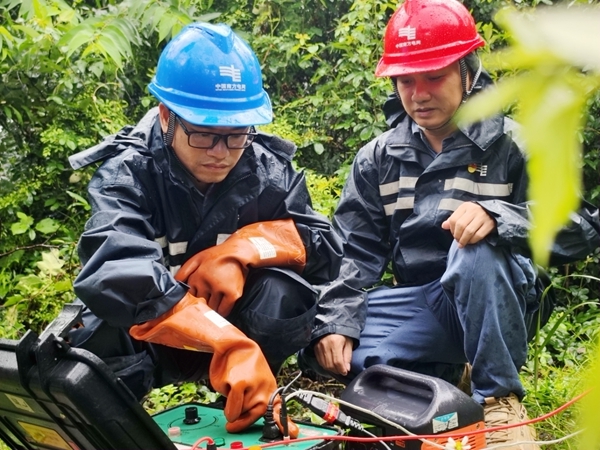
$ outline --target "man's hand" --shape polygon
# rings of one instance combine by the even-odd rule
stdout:
[[[441,224],[442,228],[450,231],[454,238],[458,243],[459,249],[469,244],[475,244],[483,239],[496,229],[496,222],[485,210],[485,209],[476,203],[472,202],[465,202],[460,205],[448,219]]]
[[[223,317],[227,317],[242,294],[248,270],[246,266],[239,261],[234,254],[228,254],[225,246],[217,245],[204,250],[191,257],[179,270],[175,276],[176,280],[184,282],[190,286],[189,293],[194,296],[205,299],[209,307]]]
[[[315,355],[318,362],[323,368],[331,372],[346,376],[350,370],[350,364],[352,355],[353,343],[352,338],[338,334],[331,334],[325,336],[318,341],[314,348]]]

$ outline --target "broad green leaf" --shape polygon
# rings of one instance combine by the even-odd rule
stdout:
[[[17,217],[19,218],[19,222],[11,224],[11,231],[14,235],[23,234],[27,232],[34,223],[34,219],[31,217],[21,212],[17,212]]]
[[[68,5],[64,5],[62,10],[60,14],[58,15],[57,20],[60,22],[64,23],[68,23],[75,22],[79,20],[78,16],[75,10],[71,8],[68,7]]]
[[[131,53],[131,43],[138,43],[138,38],[139,36],[135,25],[131,21],[124,18],[118,17],[111,23],[110,28],[116,29],[116,31],[122,35],[124,40],[126,41],[129,48],[129,52]]]
[[[489,70],[501,70],[505,69],[512,70],[516,68],[523,69],[535,69],[541,66],[552,67],[561,66],[565,66],[565,61],[557,55],[546,51],[533,53],[528,49],[523,47],[512,47],[498,51],[484,57],[484,66]]]
[[[5,42],[8,48],[12,48],[15,39],[14,38],[8,31],[5,27],[0,25],[0,43]]]
[[[44,0],[34,0],[32,1],[34,15],[37,20],[38,24],[44,27],[49,26],[52,22],[51,16],[53,15],[51,9],[51,5],[47,5]]]
[[[40,34],[37,30],[30,26],[24,25],[18,25],[16,24],[12,27],[16,30],[21,31],[25,34],[30,37],[32,41],[36,41],[40,38]]]
[[[43,285],[43,280],[36,275],[27,275],[20,278],[18,282],[17,287],[20,291],[30,291],[39,287]]]
[[[48,101],[52,101],[60,105],[64,104],[63,103],[63,101],[61,97],[52,95],[53,96],[49,96],[46,100]]]
[[[72,288],[72,284],[70,281],[66,280],[62,280],[53,284],[53,287],[55,291],[60,292],[66,292],[71,290]]]
[[[23,123],[23,119],[21,114],[19,110],[14,107],[11,107],[10,109],[14,115],[13,119],[14,118],[21,126]]]
[[[9,9],[16,5],[20,3],[19,15],[27,20],[32,18],[34,14],[34,4],[33,4],[35,0],[22,0],[21,2],[15,1],[9,4],[8,7]]]
[[[12,10],[10,9],[17,7],[15,6],[20,6],[21,8],[25,7],[23,5],[28,3],[31,4],[31,0],[5,0],[2,4],[3,7],[6,7],[7,10]]]
[[[149,26],[152,28],[156,28],[161,19],[162,19],[167,11],[167,8],[162,6],[158,4],[152,4],[152,6],[147,9],[144,14],[142,18],[142,25],[145,27]]]
[[[317,142],[313,145],[315,153],[319,155],[323,153],[325,149],[322,143]]]
[[[103,35],[111,39],[115,45],[121,55],[131,55],[132,51],[131,44],[129,38],[125,36],[123,32],[119,29],[117,24],[105,27],[103,31]]]
[[[96,62],[95,62],[89,66],[88,65],[88,70],[93,73],[96,77],[100,78],[104,70],[104,64],[102,61],[98,61]]]
[[[3,302],[3,307],[6,308],[13,306],[19,303],[24,297],[21,295],[15,295],[8,297],[4,303]]]
[[[567,221],[571,212],[578,208],[581,180],[581,147],[579,139],[587,99],[593,90],[600,87],[600,77],[582,74],[570,67],[600,68],[596,61],[600,51],[595,37],[600,31],[600,8],[556,8],[554,12],[542,7],[530,14],[518,13],[511,9],[504,10],[497,15],[498,22],[513,32],[514,44],[491,58],[499,68],[520,72],[517,76],[502,79],[497,86],[470,99],[457,115],[460,124],[489,116],[517,102],[515,118],[521,125],[521,135],[528,157],[528,169],[530,176],[529,198],[533,203],[531,208],[534,226],[529,239],[536,262],[544,266],[548,262],[549,252],[557,232]],[[582,24],[590,26],[589,17],[597,24],[592,32],[581,33]]]
[[[0,259],[0,268],[4,268],[7,267],[12,264],[12,263],[17,262],[22,258],[24,254],[24,250],[17,250],[10,254],[1,258]]]
[[[177,19],[172,14],[166,13],[160,19],[158,23],[159,38],[159,42],[162,42],[170,33],[172,29],[177,22]]]
[[[60,257],[59,251],[56,249],[51,249],[50,251],[42,253],[42,261],[37,262],[36,265],[40,269],[42,273],[49,275],[56,275],[60,273],[64,262]]]
[[[112,59],[112,60],[118,68],[123,68],[122,54],[122,50],[109,34],[102,34],[97,41],[97,46],[100,51]]]
[[[35,227],[36,230],[43,234],[50,234],[55,232],[60,226],[59,222],[53,219],[49,218],[45,218],[38,222]]]
[[[76,27],[66,34],[59,40],[58,45],[59,47],[66,46],[66,52],[68,58],[80,47],[89,43],[93,39],[95,32],[89,23],[85,22]]]

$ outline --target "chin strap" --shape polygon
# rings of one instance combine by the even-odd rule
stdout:
[[[471,94],[481,74],[482,70],[482,64],[480,58],[474,55],[478,63],[478,67],[473,76],[470,88],[468,86],[468,76],[467,78],[468,70],[468,66],[466,60],[467,57],[462,58],[459,60],[461,79],[462,80],[463,92],[462,103],[465,103],[468,98]]]
[[[167,129],[166,133],[163,133],[163,137],[164,143],[167,147],[171,147],[174,138],[175,126],[175,114],[173,111],[169,110],[168,128]]]

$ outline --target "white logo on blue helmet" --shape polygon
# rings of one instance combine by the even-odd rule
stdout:
[[[231,81],[234,82],[241,82],[241,71],[240,69],[236,69],[233,65],[229,66],[219,66],[219,72],[221,76],[226,76],[231,77]]]
[[[234,65],[229,66],[219,66],[219,72],[220,76],[225,77],[230,77],[232,82],[224,83],[219,83],[215,84],[215,91],[246,91],[246,84],[240,83],[242,80],[241,73],[241,69],[236,69]]]

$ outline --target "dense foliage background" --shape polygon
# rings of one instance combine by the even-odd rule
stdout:
[[[197,19],[228,23],[252,45],[263,65],[264,82],[275,106],[275,122],[264,129],[291,139],[299,145],[297,164],[307,171],[316,208],[331,215],[353,156],[360,147],[386,128],[381,107],[390,87],[387,81],[373,77],[385,25],[398,3],[384,0],[79,0],[0,0],[0,273],[0,337],[19,338],[28,328],[40,332],[56,315],[63,303],[73,300],[72,282],[79,268],[75,245],[90,211],[84,190],[94,168],[74,172],[68,165],[67,156],[93,145],[126,124],[135,123],[154,102],[146,90],[163,45],[186,24]],[[532,358],[527,370],[529,383],[542,410],[573,395],[579,381],[564,381],[565,370],[583,365],[598,328],[599,252],[579,264],[551,269],[552,277],[558,290],[559,304],[553,319],[533,344]],[[579,135],[584,149],[583,196],[598,206],[600,199],[600,97],[590,96],[585,124]],[[505,3],[499,0],[468,0],[464,3],[472,10],[490,51],[506,45],[507,35],[492,22],[493,13]],[[540,7],[537,0],[510,2],[519,7]]]

